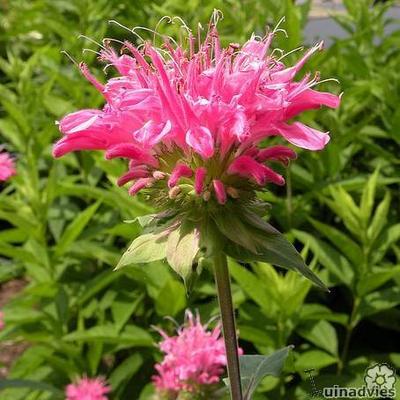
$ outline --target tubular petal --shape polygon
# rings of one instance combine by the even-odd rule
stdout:
[[[192,176],[193,172],[191,168],[184,164],[177,164],[172,172],[170,177],[168,181],[168,187],[170,188],[175,187],[181,177],[186,177],[188,178]]]
[[[204,167],[200,167],[195,170],[195,186],[194,184],[196,194],[199,195],[201,194],[204,188],[204,184],[205,178],[207,174],[207,169]]]
[[[328,132],[325,133],[312,128],[305,125],[299,122],[296,122],[290,125],[286,124],[280,124],[276,126],[277,131],[289,142],[299,147],[304,148],[310,150],[319,150],[323,149],[330,139]]]
[[[217,200],[219,204],[225,204],[227,200],[227,196],[224,184],[219,180],[215,179],[213,181],[213,185]]]

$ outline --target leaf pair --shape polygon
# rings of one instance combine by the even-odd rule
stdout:
[[[126,251],[122,256],[115,270],[131,264],[147,263],[159,260],[166,259],[175,272],[181,276],[187,286],[190,284],[195,260],[199,252],[199,248],[200,237],[198,229],[194,224],[184,223],[176,223],[169,226],[160,232],[143,234],[134,240]],[[154,221],[148,217],[147,222]]]
[[[145,263],[166,259],[170,265],[183,279],[187,287],[191,285],[194,267],[201,248],[206,249],[206,256],[210,256],[214,252],[223,250],[226,254],[235,259],[246,262],[259,261],[270,263],[291,270],[297,271],[322,289],[326,289],[325,285],[305,264],[301,256],[290,242],[278,231],[265,221],[255,212],[248,207],[239,207],[233,211],[229,210],[211,213],[207,224],[203,224],[201,229],[188,219],[182,220],[156,215],[141,217],[139,221],[148,232],[151,228],[152,232],[144,234],[135,239],[121,258],[116,269],[132,264]]]

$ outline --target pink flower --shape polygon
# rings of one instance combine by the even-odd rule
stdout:
[[[4,152],[0,153],[0,181],[5,181],[16,174],[15,164],[13,158],[7,152]],[[2,149],[2,147],[0,147],[0,152]]]
[[[104,150],[107,159],[118,157],[129,159],[129,171],[118,180],[119,186],[133,181],[129,194],[133,195],[144,189],[155,189],[157,199],[180,201],[180,197],[189,193],[205,201],[213,200],[220,204],[239,198],[241,191],[260,190],[268,183],[284,185],[284,178],[272,170],[271,163],[278,161],[285,165],[296,156],[294,150],[281,145],[260,149],[260,143],[275,135],[292,145],[311,150],[322,150],[329,140],[329,134],[291,120],[304,111],[324,106],[335,108],[339,106],[340,98],[330,93],[318,92],[312,88],[318,83],[318,74],[313,79],[308,73],[300,81],[295,81],[296,75],[314,53],[322,49],[322,42],[308,50],[294,66],[288,66],[268,51],[275,33],[270,33],[263,39],[252,37],[241,47],[234,43],[222,49],[216,28],[212,24],[203,42],[197,43],[194,35],[188,34],[188,49],[172,44],[168,38],[164,39],[163,52],[147,41],[140,50],[127,41],[123,49],[129,52],[120,56],[105,42],[100,59],[114,66],[120,75],[102,84],[91,74],[85,64],[79,64],[82,73],[104,97],[105,105],[102,110],[85,109],[66,116],[58,123],[63,136],[54,146],[53,155],[57,157],[76,150]],[[174,198],[168,195],[173,187],[180,184],[182,177],[186,185],[191,185],[193,189],[184,191],[174,190]],[[227,196],[226,187],[232,192],[236,196]]]
[[[92,378],[83,377],[74,383],[70,384],[66,387],[66,400],[108,400],[106,394],[110,392],[111,388],[107,386],[104,380],[100,377]]]
[[[155,366],[158,374],[152,377],[158,392],[163,394],[170,398],[175,399],[180,392],[188,392],[194,395],[202,393],[207,390],[208,386],[218,383],[224,372],[226,361],[224,341],[221,337],[221,331],[219,326],[210,331],[207,327],[202,325],[199,316],[195,317],[187,310],[185,325],[179,328],[176,336],[169,337],[165,332],[159,331],[163,338],[159,344],[159,348],[165,355],[163,361]]]
[[[0,330],[4,329],[5,325],[4,318],[4,314],[1,310],[0,313]]]

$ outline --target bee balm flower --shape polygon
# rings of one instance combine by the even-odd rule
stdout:
[[[70,384],[66,387],[66,400],[107,400],[106,394],[110,392],[111,388],[107,386],[102,378],[88,378],[84,377],[79,379],[76,383]]]
[[[11,157],[8,152],[3,152],[1,153],[0,154],[0,181],[5,181],[9,179],[11,177],[16,174],[15,164],[13,159]],[[0,146],[0,150],[1,152],[1,148]]]
[[[278,136],[286,143],[309,150],[322,150],[329,140],[329,134],[292,120],[304,111],[324,106],[337,108],[340,100],[337,95],[313,90],[319,75],[311,79],[309,73],[296,82],[295,77],[310,57],[322,47],[322,42],[308,50],[294,66],[287,66],[268,51],[275,33],[270,33],[260,40],[253,35],[242,47],[234,43],[222,49],[216,27],[211,24],[203,42],[197,42],[191,33],[188,38],[189,44],[187,49],[165,37],[162,49],[147,41],[140,49],[125,41],[123,49],[129,54],[118,55],[105,41],[100,59],[114,66],[119,75],[103,84],[92,75],[85,64],[80,64],[81,72],[104,97],[105,104],[102,109],[85,109],[65,116],[58,124],[63,136],[54,146],[53,154],[56,158],[77,150],[100,150],[105,152],[106,159],[123,158],[129,160],[128,171],[117,180],[119,185],[130,184],[129,192],[132,196],[142,191],[162,214],[151,222],[161,222],[166,229],[163,234],[157,234],[158,243],[168,242],[166,254],[160,245],[159,258],[166,258],[177,272],[186,277],[192,272],[201,248],[207,248],[204,237],[216,237],[209,232],[216,229],[220,237],[234,243],[226,252],[243,256],[245,248],[255,254],[270,252],[262,259],[283,266],[286,258],[276,256],[276,241],[273,247],[263,244],[258,230],[249,241],[249,229],[253,226],[276,239],[279,233],[263,221],[257,221],[260,210],[249,210],[256,202],[256,191],[264,190],[268,184],[284,185],[285,179],[271,167],[277,162],[285,165],[297,156],[293,149],[283,145],[267,145],[270,138]],[[119,266],[145,261],[142,257],[136,258],[135,245]],[[150,254],[149,260],[157,259],[157,254]],[[147,237],[136,242],[142,246]],[[179,237],[170,233],[179,229]]]
[[[140,51],[127,41],[124,48],[132,54],[117,55],[107,44],[101,55],[101,59],[113,65],[121,76],[102,84],[89,72],[85,64],[80,64],[81,73],[102,93],[106,103],[102,110],[82,110],[65,116],[58,125],[64,136],[54,147],[54,155],[58,157],[75,150],[104,150],[107,159],[119,157],[129,159],[129,170],[118,182],[122,185],[133,181],[130,192],[132,196],[142,190],[158,193],[163,190],[167,199],[170,188],[183,183],[193,186],[193,200],[207,192],[213,193],[212,199],[221,204],[234,200],[226,192],[227,186],[237,189],[238,193],[262,188],[269,183],[284,185],[284,178],[274,171],[270,164],[275,161],[286,163],[295,157],[294,151],[284,146],[276,146],[259,149],[260,141],[273,136],[279,136],[293,145],[311,150],[321,150],[329,140],[328,133],[320,132],[299,122],[287,122],[302,112],[322,106],[337,107],[340,101],[337,96],[312,89],[318,79],[307,75],[297,83],[294,79],[309,57],[322,48],[322,43],[313,47],[293,66],[288,67],[268,52],[274,34],[270,33],[263,40],[253,37],[240,48],[233,44],[222,50],[215,27],[211,27],[203,43],[199,43],[195,52],[195,37],[189,36],[190,46],[188,50],[180,46],[173,47],[167,38],[162,52],[148,42]],[[166,179],[154,179],[155,174]],[[175,201],[181,201],[180,196],[176,196]]]
[[[186,312],[186,324],[179,328],[176,336],[169,337],[165,332],[160,331],[163,338],[159,345],[160,350],[165,354],[163,361],[155,366],[158,374],[153,377],[153,379],[157,392],[161,399],[175,399],[183,393],[190,393],[192,396],[210,394],[220,380],[226,365],[226,359],[224,343],[219,326],[211,330],[207,330],[207,326],[202,326],[199,316],[195,317],[189,312]]]

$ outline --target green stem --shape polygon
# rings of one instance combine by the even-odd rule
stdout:
[[[226,257],[223,253],[219,253],[214,258],[214,263],[215,277],[222,323],[223,333],[225,344],[227,360],[227,367],[230,386],[231,400],[243,400],[242,393],[240,374],[237,337],[236,333],[235,322],[230,281],[230,277]]]
[[[338,364],[338,368],[337,372],[339,376],[342,372],[346,364],[352,336],[354,328],[355,328],[355,322],[356,314],[358,310],[360,300],[357,296],[354,301],[352,310],[351,315],[349,319],[349,321],[346,327],[346,332],[342,353]]]

